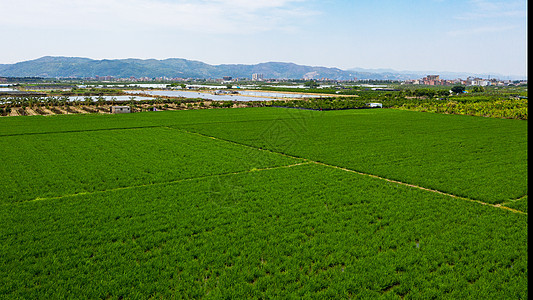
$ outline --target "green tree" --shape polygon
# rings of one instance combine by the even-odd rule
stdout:
[[[439,92],[438,90],[438,95],[442,97],[446,97],[450,95],[448,94],[450,94],[448,90],[440,90]]]
[[[67,113],[68,115],[68,111],[67,108],[70,102],[70,100],[68,96],[61,96],[60,98],[60,102],[64,108],[66,111],[67,109]]]
[[[131,108],[131,112],[134,112],[134,108],[136,105],[135,96],[130,96],[129,99],[130,99],[129,103]]]
[[[311,80],[304,82],[304,86],[311,88],[316,88],[320,85],[319,84],[315,82],[317,81]]]
[[[479,93],[484,92],[484,88],[480,86],[475,86],[473,87],[471,92],[474,93]]]
[[[80,101],[80,104],[85,105],[90,105],[93,101],[91,96],[85,96],[83,99],[83,101]]]
[[[100,96],[97,97],[97,105],[103,105],[105,103],[105,99],[104,97],[100,95]]]
[[[461,85],[456,85],[451,88],[451,91],[456,94],[463,93],[465,90],[465,86]]]

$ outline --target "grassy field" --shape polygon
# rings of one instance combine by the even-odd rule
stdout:
[[[86,115],[0,118],[0,141],[4,162],[0,167],[0,294],[7,298],[327,298],[474,298],[527,298],[528,249],[527,242],[527,121],[444,115],[386,109],[319,112],[271,108],[252,108],[141,113],[126,115]]]
[[[144,128],[149,127],[157,127],[184,124],[217,124],[231,122],[245,122],[253,120],[270,120],[282,117],[290,119],[292,115],[277,109],[238,109],[232,110],[214,109],[212,110],[190,110],[180,111],[177,115],[177,111],[158,111],[156,116],[152,113],[146,113],[124,114],[120,115],[114,114],[82,114],[74,115],[32,116],[21,118],[0,118],[0,136],[17,135],[23,135],[41,133],[73,132],[112,129]]]
[[[527,193],[527,122],[523,121],[412,112],[387,109],[383,110],[354,110],[319,112],[313,111],[289,110],[286,114],[292,113],[292,117],[281,116],[277,119],[229,123],[218,126],[207,124],[177,125],[188,130],[232,141],[325,163],[449,193],[459,196],[496,203],[517,199]]]
[[[14,136],[5,136],[0,139],[0,146],[3,150],[3,158],[10,163],[0,165],[0,174],[8,175],[0,184],[0,203],[55,197],[79,193],[90,193],[95,191],[166,182],[253,169],[258,169],[296,163],[302,160],[287,157],[250,148],[244,149],[240,146],[219,141],[215,141],[169,128],[154,127],[146,128],[58,133]],[[20,149],[26,149],[22,154]]]

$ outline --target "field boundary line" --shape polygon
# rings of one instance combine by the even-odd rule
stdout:
[[[97,129],[75,130],[60,131],[44,132],[24,133],[4,134],[0,134],[0,138],[4,137],[23,136],[39,135],[46,134],[54,134],[59,133],[57,134],[68,133],[93,132],[103,131],[122,130],[138,129],[151,128],[162,128],[166,126],[158,125],[149,125],[147,126],[128,127],[122,128],[107,128]]]
[[[298,163],[287,165],[278,166],[262,168],[258,169],[254,168],[247,170],[202,176],[196,177],[186,178],[169,181],[137,185],[123,187],[113,188],[103,190],[88,192],[82,192],[50,197],[39,197],[32,199],[23,201],[8,203],[0,205],[1,206],[6,206],[29,203],[41,201],[54,200],[63,198],[80,196],[111,192],[145,187],[157,186],[177,183],[197,180],[220,177],[231,175],[236,175],[264,171],[295,167],[298,166],[312,164],[312,162],[308,161],[304,161]]]
[[[168,128],[177,130],[192,134],[199,135],[204,137],[222,141],[258,150],[261,150],[277,154],[294,159],[303,159],[309,163],[311,163],[341,170],[347,172],[354,173],[360,175],[374,178],[401,185],[410,187],[443,195],[457,199],[467,201],[510,211],[516,213],[528,215],[528,213],[501,205],[503,204],[493,204],[474,199],[467,198],[448,193],[441,191],[399,181],[382,177],[377,175],[365,173],[347,168],[312,160],[308,158],[300,157],[274,151],[267,149],[259,148],[245,144],[221,138],[211,136],[197,132],[193,132],[182,128],[174,128],[168,127]],[[516,201],[526,196],[526,195],[516,200]]]
[[[303,120],[307,118],[300,117],[296,118],[291,117],[287,117],[285,118],[271,118],[265,119],[243,120],[222,121],[210,122],[201,122],[182,124],[181,124],[159,125],[162,127],[166,127],[174,129],[181,129],[181,126],[188,126],[201,125],[222,124],[247,123],[250,122],[275,121],[280,120],[296,120],[294,119]]]
[[[225,139],[211,136],[197,132],[187,130],[182,128],[178,128],[170,127],[166,126],[166,128],[170,128],[169,129],[181,131],[189,134],[196,135],[206,138],[208,138],[225,142],[248,148],[250,149],[263,151],[283,156],[289,158],[303,160],[307,162],[313,163],[317,163],[316,162],[307,158],[290,155],[284,153],[273,151],[269,149],[260,148],[237,142],[230,140]]]
[[[130,127],[119,127],[107,128],[95,129],[73,130],[52,131],[42,132],[18,133],[0,134],[0,138],[4,137],[21,136],[25,136],[46,134],[65,133],[90,132],[96,131],[119,130],[137,129],[150,128],[167,128],[177,130],[175,129],[181,130],[181,126],[207,125],[208,124],[225,124],[247,122],[258,122],[262,121],[283,120],[291,120],[296,118],[277,118],[277,119],[272,118],[267,119],[249,120],[225,121],[211,122],[202,122],[182,124],[175,124],[167,125],[163,124],[155,125],[140,126]],[[297,118],[298,119],[306,119],[304,118]]]
[[[509,204],[514,202],[519,201],[523,199],[529,195],[527,194],[524,195],[519,197],[518,198],[509,200],[505,202],[499,204],[504,205]]]
[[[522,200],[528,196],[527,194],[516,199],[512,199],[505,202],[499,203],[501,204],[496,204],[496,206],[501,207],[499,208],[506,209],[512,211],[521,212],[527,214],[526,212],[522,212],[522,211],[511,208],[506,205],[508,205],[516,202]]]
[[[424,187],[399,181],[378,176],[378,175],[369,174],[341,167],[320,162],[311,161],[316,164],[338,169],[348,172],[356,173],[357,174],[374,178],[397,184],[414,188],[431,192],[436,193],[457,199],[461,200],[468,201],[480,204],[508,210],[517,213],[528,215],[528,213],[518,210],[503,206],[503,203],[497,204],[493,204],[474,199],[459,196],[441,191]],[[514,201],[518,201],[518,199]]]

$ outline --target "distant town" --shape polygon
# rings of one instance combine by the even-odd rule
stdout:
[[[421,79],[411,80],[407,80],[400,82],[403,84],[428,85],[432,86],[437,85],[444,85],[442,86],[451,85],[456,85],[458,84],[470,86],[505,86],[513,84],[527,84],[527,80],[516,81],[508,80],[502,80],[494,78],[490,79],[486,79],[475,77],[469,77],[465,79],[456,79],[452,80],[440,79],[440,75],[428,75]]]
[[[278,83],[300,81],[313,81],[324,84],[353,82],[366,83],[378,82],[389,83],[394,83],[404,85],[450,86],[454,85],[477,86],[485,87],[486,86],[498,86],[521,85],[527,84],[527,80],[505,80],[493,78],[468,77],[465,79],[458,78],[453,80],[447,79],[441,79],[439,75],[428,75],[420,79],[398,80],[383,80],[363,79],[353,78],[353,80],[337,80],[326,78],[315,79],[310,76],[305,76],[301,79],[265,79],[263,74],[259,73],[255,73],[249,78],[242,77],[240,78],[234,78],[231,76],[224,76],[221,78],[210,78],[206,79],[200,78],[184,78],[176,77],[172,78],[166,77],[142,77],[138,78],[133,76],[125,78],[119,78],[112,76],[99,76],[79,78],[55,78],[59,80],[79,80],[109,82],[217,82],[223,84],[242,82],[251,82]],[[49,78],[30,77],[28,78],[20,78],[0,77],[0,83],[7,83],[17,81],[29,81]]]

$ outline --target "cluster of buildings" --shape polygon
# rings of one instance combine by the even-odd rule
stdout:
[[[410,84],[415,85],[440,86],[464,85],[467,86],[503,86],[527,84],[527,80],[502,80],[494,78],[485,79],[477,77],[467,77],[467,79],[443,79],[438,75],[428,75],[420,79],[398,80],[367,80],[369,79],[360,80],[354,78],[348,82],[368,82],[370,83],[377,82],[400,83],[404,85]],[[250,77],[246,78],[234,78],[231,76],[223,76],[222,78],[214,79],[182,78],[157,77],[153,78],[147,77],[143,77],[137,78],[132,76],[128,78],[117,78],[113,76],[97,76],[84,78],[84,80],[93,81],[122,82],[147,82],[160,81],[189,82],[216,81],[222,83],[227,83],[243,81],[250,81]],[[274,83],[292,81],[288,79],[265,79],[263,73],[253,73],[251,76],[251,81],[257,81]],[[312,79],[319,82],[333,83],[342,81],[325,78]],[[0,77],[0,83],[5,83],[9,82],[8,78]],[[309,80],[304,76],[303,80]]]
[[[162,81],[193,81],[199,79],[193,78],[171,78],[163,76],[164,77],[157,77],[153,78],[145,77],[135,78],[137,77],[121,78],[117,78],[113,76],[101,76],[97,75],[93,77],[82,78],[85,80],[95,81],[122,82],[139,82]],[[234,78],[231,76],[223,76],[222,78],[216,79],[211,80],[222,82],[250,81],[250,78]],[[251,77],[251,81],[265,81],[263,73],[254,73]]]
[[[248,81],[250,79],[248,78],[234,78],[231,76],[223,76],[221,81],[219,78],[217,81],[232,82],[244,81]],[[251,77],[251,80],[254,81],[264,81],[264,75],[261,73],[253,73]]]
[[[143,77],[137,78],[133,76],[132,76],[128,78],[117,78],[113,76],[100,76],[96,75],[95,77],[89,77],[83,78],[84,80],[95,81],[121,82],[141,82],[162,81],[186,81],[191,79],[179,78],[170,78],[165,76],[161,77],[156,77],[152,78],[148,77]]]
[[[264,79],[264,75],[261,73],[255,73],[253,74],[252,75],[252,81],[263,81]]]
[[[475,77],[469,77],[466,79],[452,79],[454,80],[441,79],[439,75],[428,75],[420,79],[402,81],[402,84],[407,84],[428,85],[433,86],[438,85],[442,85],[446,86],[451,85],[457,85],[459,84],[469,86],[505,86],[513,84],[516,84],[516,82],[511,80],[490,79],[486,79]],[[519,84],[522,82],[527,83],[527,81],[520,81]]]

